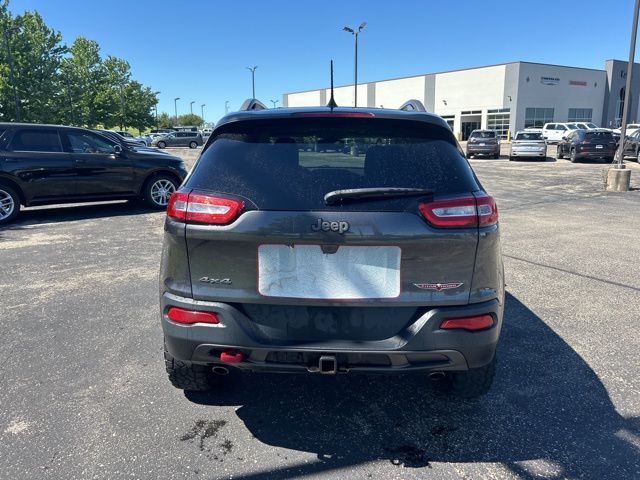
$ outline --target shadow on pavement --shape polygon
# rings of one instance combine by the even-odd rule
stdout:
[[[253,435],[264,444],[317,454],[318,461],[243,475],[234,475],[234,479],[286,479],[352,468],[378,459],[411,468],[429,467],[431,462],[499,462],[520,478],[637,478],[640,453],[630,440],[640,435],[639,418],[626,419],[618,415],[603,385],[585,361],[538,317],[517,299],[508,293],[502,339],[498,354],[498,371],[492,391],[478,401],[451,400],[424,386],[423,377],[418,375],[321,377],[317,376],[239,375],[217,393],[185,394],[190,401],[205,405],[242,405],[236,413]],[[533,470],[529,460],[542,460],[543,472]],[[215,419],[216,411],[212,408],[209,420]]]
[[[39,224],[96,219],[111,217],[136,215],[152,213],[157,211],[145,207],[142,202],[134,201],[120,201],[116,202],[83,204],[79,205],[75,204],[65,204],[42,207],[31,208],[21,211],[19,215],[13,223],[0,227],[0,232],[4,230],[19,230],[25,227]]]

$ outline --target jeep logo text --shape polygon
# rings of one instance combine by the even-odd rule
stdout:
[[[349,223],[345,221],[325,221],[324,222],[322,218],[318,218],[317,222],[311,225],[312,231],[333,231],[342,234],[348,231],[350,227]]]

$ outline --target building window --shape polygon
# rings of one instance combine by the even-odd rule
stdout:
[[[453,115],[444,115],[440,118],[443,118],[447,123],[452,131],[453,131],[454,125],[455,116]]]
[[[545,123],[553,122],[554,112],[554,108],[525,108],[525,123],[524,127],[529,128],[534,127],[539,128],[543,127]]]
[[[488,110],[487,121],[487,126],[489,130],[494,130],[497,136],[501,138],[507,138],[508,133],[509,129],[510,117],[510,108],[503,108],[501,109],[496,109]]]
[[[568,122],[592,122],[592,112],[593,112],[591,108],[570,108],[568,115]]]
[[[461,115],[479,115],[483,112],[480,110],[470,110],[468,111],[463,111],[462,110]]]

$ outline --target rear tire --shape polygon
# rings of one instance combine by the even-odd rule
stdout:
[[[500,158],[500,154],[498,153],[496,154],[494,154],[493,159],[498,159]]]
[[[181,389],[187,391],[205,391],[210,390],[213,386],[213,374],[210,368],[206,366],[178,360],[170,355],[165,345],[164,351],[165,367],[170,381],[175,388]]]
[[[572,163],[576,163],[577,161],[576,153],[575,149],[572,149],[570,152],[570,160]]]
[[[194,149],[197,147],[197,142],[193,141],[189,143],[189,148]]]
[[[556,155],[557,159],[563,159],[564,157],[561,150],[560,146],[558,146]]]
[[[157,147],[161,149],[167,148],[166,147],[166,143],[162,141],[158,141],[160,142],[157,142]]]
[[[15,190],[7,185],[0,183],[0,225],[4,225],[12,222],[18,215],[20,211],[20,198]]]
[[[154,175],[147,180],[144,185],[142,195],[146,204],[152,208],[160,210],[166,209],[170,195],[176,191],[179,185],[175,178],[164,174]]]
[[[471,159],[472,157],[472,155],[467,152],[466,155],[465,155],[467,159]]]
[[[515,157],[511,156],[509,156],[509,161],[515,161]]]
[[[482,367],[459,372],[453,372],[449,374],[448,393],[453,396],[466,399],[470,399],[479,397],[487,393],[490,389],[495,375],[496,365],[496,355],[490,363]]]

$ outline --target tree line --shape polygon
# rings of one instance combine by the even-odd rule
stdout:
[[[25,122],[62,124],[91,127],[101,126],[105,128],[130,127],[143,130],[156,124],[156,114],[153,110],[157,104],[157,92],[133,79],[128,61],[110,55],[103,57],[96,41],[82,37],[77,37],[70,46],[63,44],[61,33],[47,26],[38,12],[27,12],[13,17],[8,8],[9,0],[0,0],[0,121],[8,122],[21,120]]]

